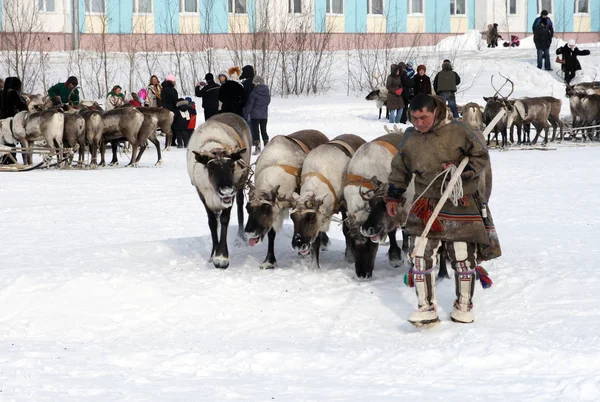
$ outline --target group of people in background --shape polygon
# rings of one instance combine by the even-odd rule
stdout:
[[[387,108],[389,112],[389,123],[406,123],[408,107],[412,98],[419,94],[424,94],[431,95],[433,91],[447,102],[455,118],[459,117],[456,105],[455,94],[460,83],[460,76],[454,71],[450,60],[445,59],[442,65],[442,70],[436,75],[432,86],[431,79],[426,73],[426,65],[418,65],[416,74],[413,67],[414,62],[391,64],[391,72],[386,81],[386,88],[388,92],[387,99]]]
[[[250,127],[255,154],[261,153],[261,137],[263,147],[268,143],[269,137],[267,132],[268,110],[271,99],[270,90],[263,78],[256,75],[253,65],[246,65],[241,70],[237,67],[233,67],[226,71],[222,71],[217,76],[219,83],[214,82],[214,75],[210,72],[205,75],[205,81],[196,83],[195,92],[196,97],[202,98],[205,120],[220,112],[227,112],[237,114],[246,120]]]

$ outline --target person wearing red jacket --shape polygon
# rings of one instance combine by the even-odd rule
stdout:
[[[184,98],[188,101],[189,105],[189,109],[188,109],[190,116],[190,121],[188,125],[188,135],[187,137],[189,142],[189,139],[193,133],[196,127],[197,113],[196,109],[196,105],[193,101],[191,97]]]

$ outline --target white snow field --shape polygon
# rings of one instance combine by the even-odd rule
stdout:
[[[549,151],[490,150],[495,175],[491,207],[505,255],[485,265],[495,283],[487,291],[476,285],[474,324],[453,324],[448,317],[454,297],[453,279],[437,284],[441,324],[431,329],[416,329],[405,320],[416,305],[415,291],[402,285],[405,269],[390,268],[382,246],[372,280],[359,280],[343,258],[343,238],[340,227],[332,226],[330,250],[321,253],[321,270],[312,272],[291,248],[292,224],[288,220],[277,238],[277,270],[258,269],[266,253],[266,242],[253,248],[233,246],[237,223],[234,212],[229,233],[231,266],[223,271],[207,262],[211,247],[205,211],[187,176],[184,150],[176,149],[164,153],[165,166],[156,168],[154,148],[148,149],[139,168],[124,168],[129,159],[122,154],[120,167],[78,171],[43,170],[0,174],[0,402],[144,401],[553,401],[600,400],[600,252],[598,168],[600,146],[566,142]],[[373,103],[364,100],[364,93],[348,97],[336,92],[322,97],[273,99],[269,121],[270,137],[312,127],[331,137],[353,132],[369,140],[385,133]],[[516,83],[515,95],[563,95],[564,89],[555,75],[535,69],[532,49],[465,50],[460,56],[461,74],[466,82],[479,72],[471,88],[459,95],[459,103],[494,94],[489,85],[490,76],[505,68]],[[585,69],[600,65],[600,46],[590,47],[595,55],[580,59]]]

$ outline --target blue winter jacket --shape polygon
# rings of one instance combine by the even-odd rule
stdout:
[[[244,115],[247,119],[249,117],[252,119],[268,119],[268,107],[270,103],[271,99],[269,87],[264,84],[260,85],[256,85],[253,90],[250,94],[248,101],[244,109],[245,112]]]

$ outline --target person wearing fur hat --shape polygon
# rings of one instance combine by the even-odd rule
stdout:
[[[574,39],[570,39],[564,46],[560,47],[556,51],[557,55],[562,55],[562,59],[561,68],[564,74],[564,79],[567,84],[570,84],[571,80],[575,77],[577,71],[582,70],[581,65],[577,57],[582,56],[590,55],[590,50],[579,50],[576,46],[576,42]]]
[[[182,148],[187,147],[188,142],[190,137],[188,132],[188,128],[191,118],[189,110],[189,102],[183,98],[179,98],[176,103],[176,110],[174,113],[174,118],[172,128],[177,148]]]
[[[227,71],[221,71],[218,76],[218,83],[221,85],[228,80],[228,76]]]
[[[219,107],[219,94],[220,86],[214,81],[214,77],[212,73],[207,73],[205,76],[205,82],[198,84],[195,89],[195,94],[197,98],[202,98],[202,107],[204,110],[204,115],[205,121],[214,115],[218,113]]]
[[[431,82],[430,77],[426,75],[426,65],[419,65],[417,68],[417,73],[414,78],[415,84],[415,95],[422,94],[426,94],[431,95],[432,91]]]
[[[253,83],[253,89],[250,94],[248,101],[244,109],[244,117],[251,122],[251,132],[254,146],[255,146],[254,154],[256,155],[261,152],[261,146],[259,136],[259,130],[265,147],[269,140],[267,132],[268,108],[271,100],[270,91],[263,78],[259,76],[256,76],[252,79]]]
[[[222,104],[221,111],[223,113],[227,112],[236,114],[243,117],[244,88],[237,79],[240,75],[240,71],[239,67],[233,67],[228,70],[229,75],[229,79],[223,82],[219,90],[219,100]]]
[[[434,79],[433,88],[437,95],[444,99],[448,104],[455,119],[459,117],[459,116],[456,104],[455,95],[457,88],[461,81],[459,76],[453,69],[450,60],[445,59],[442,64],[442,71],[439,72]]]

